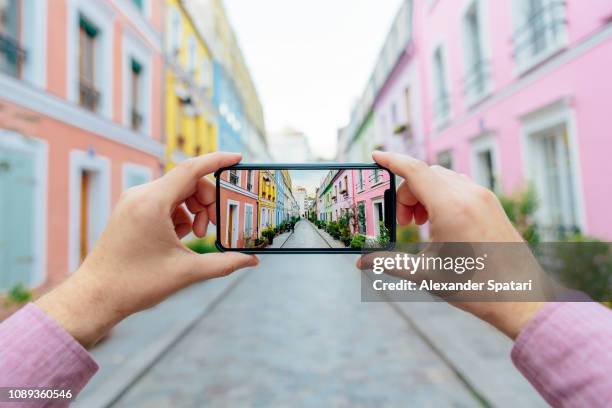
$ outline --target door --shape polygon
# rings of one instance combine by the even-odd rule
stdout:
[[[380,202],[374,202],[373,205],[374,215],[373,213],[374,229],[375,235],[377,238],[380,234],[380,222],[384,222],[384,210],[382,201],[378,201]]]
[[[8,289],[19,283],[29,285],[33,277],[35,256],[33,248],[35,244],[34,227],[34,211],[36,180],[35,175],[35,158],[34,153],[0,148],[0,289]]]
[[[238,206],[235,204],[229,204],[228,225],[228,234],[227,241],[231,248],[235,248],[237,243],[238,235]]]

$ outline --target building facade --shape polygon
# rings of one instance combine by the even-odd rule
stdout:
[[[213,70],[211,53],[207,44],[195,25],[191,16],[184,6],[182,0],[165,0],[165,47],[166,61],[165,84],[165,103],[166,169],[170,169],[186,158],[208,153],[217,150],[217,113],[212,101],[213,89]]]
[[[220,224],[223,228],[220,240],[223,246],[229,248],[245,248],[258,237],[257,225],[259,206],[259,185],[260,179],[258,170],[229,170],[221,173],[220,204]]]
[[[557,239],[578,232],[605,239],[612,239],[612,221],[604,207],[612,191],[601,186],[612,165],[605,157],[606,102],[612,86],[607,73],[612,65],[612,5],[608,2],[593,2],[541,0],[519,0],[497,4],[489,0],[462,0],[458,2],[438,1],[406,1],[402,8],[411,7],[412,33],[404,53],[380,82],[386,85],[374,90],[374,132],[368,139],[381,141],[384,148],[418,156],[469,175],[477,182],[501,194],[513,194],[530,186],[534,189],[538,203],[535,221],[543,239]],[[344,156],[360,151],[358,136],[353,143],[345,143]],[[350,128],[359,129],[362,120],[351,120]],[[401,112],[412,112],[410,117],[401,118]],[[402,134],[410,138],[396,138]]]
[[[2,203],[0,236],[0,289],[5,290],[19,283],[32,286],[57,282],[76,269],[102,232],[112,207],[124,189],[150,180],[159,175],[164,153],[162,142],[163,99],[161,83],[163,74],[162,59],[163,10],[161,3],[146,0],[135,2],[69,0],[8,0],[0,3],[0,40],[3,44],[0,51],[0,194]]]
[[[264,229],[276,226],[276,196],[277,192],[275,172],[274,170],[260,170],[259,193],[259,230],[258,232],[261,237],[261,233]]]

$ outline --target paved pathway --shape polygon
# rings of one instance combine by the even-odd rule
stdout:
[[[283,249],[300,248],[306,248],[327,249],[332,247],[319,233],[314,225],[307,220],[301,219],[303,220],[298,221],[296,225],[293,233],[282,246]]]
[[[117,402],[116,406],[135,407],[195,406],[360,406],[478,406],[479,402],[472,391],[411,327],[398,314],[388,303],[361,303],[360,298],[360,273],[354,267],[354,256],[269,256],[263,258],[260,268],[252,270],[221,302],[166,354]]]

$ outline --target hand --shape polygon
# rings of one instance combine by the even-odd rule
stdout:
[[[162,177],[148,184],[129,189],[122,194],[101,237],[81,266],[69,279],[36,302],[39,307],[53,318],[86,347],[93,345],[112,327],[127,316],[155,305],[179,290],[196,282],[227,275],[241,268],[257,265],[258,260],[255,256],[232,252],[198,255],[188,248],[179,240],[192,231],[199,237],[205,236],[209,221],[216,223],[216,195],[214,183],[203,177],[222,167],[234,165],[240,161],[242,155],[230,153],[214,153],[185,161]],[[185,207],[195,216],[193,223]]]
[[[405,179],[397,189],[397,221],[401,226],[414,222],[420,226],[429,220],[431,238],[432,242],[523,242],[522,238],[510,222],[494,193],[478,185],[465,176],[439,166],[430,166],[419,160],[403,155],[381,152],[374,152],[373,157],[377,163]],[[515,338],[526,323],[544,305],[539,302],[462,302],[453,304],[492,324],[511,338]],[[499,264],[504,264],[505,260],[498,260]]]

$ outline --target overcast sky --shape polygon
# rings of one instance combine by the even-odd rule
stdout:
[[[347,123],[351,106],[364,89],[394,16],[401,4],[400,0],[225,0],[227,11],[250,69],[263,104],[268,131],[276,131],[288,126],[301,130],[309,137],[311,147],[317,156],[329,158],[335,153],[337,129]]]
[[[308,195],[314,195],[317,187],[318,187],[329,171],[330,170],[290,170],[291,177],[293,186],[292,187],[295,193],[298,186],[306,188]]]

